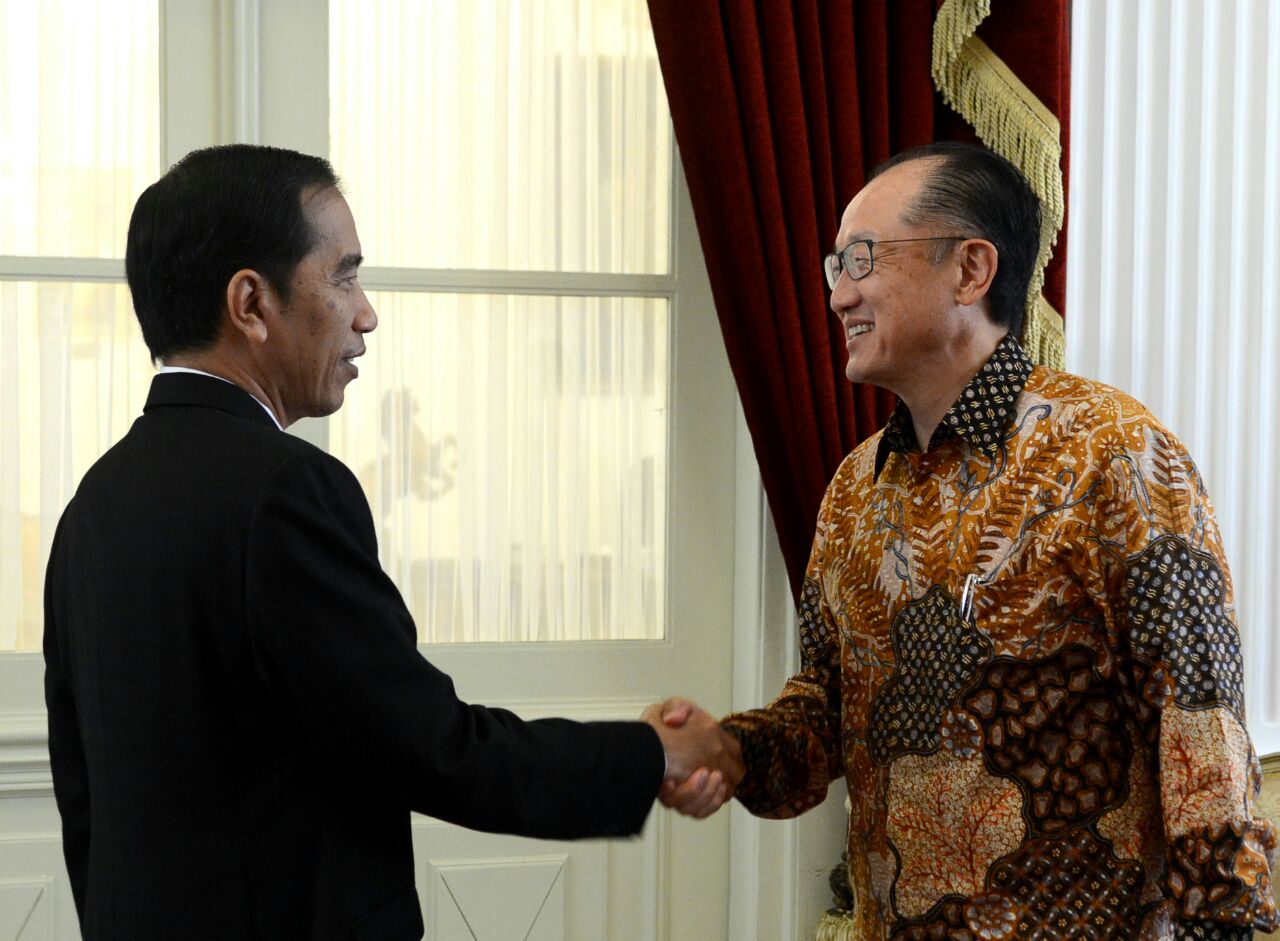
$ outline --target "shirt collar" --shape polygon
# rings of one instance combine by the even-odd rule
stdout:
[[[231,385],[236,385],[223,377],[200,370],[188,367],[163,365],[157,370],[158,374],[178,374],[182,373],[198,375],[216,379]],[[256,397],[252,396],[257,403],[261,406],[279,430],[284,430],[272,409]]]
[[[1016,403],[1034,367],[1017,340],[1010,334],[1006,334],[985,364],[970,381],[943,417],[930,440],[930,449],[951,437],[960,437],[984,454],[993,455],[1003,439],[1003,434],[1016,416]],[[917,449],[910,411],[900,399],[884,428],[877,450],[874,475],[877,480],[891,452],[909,453]]]

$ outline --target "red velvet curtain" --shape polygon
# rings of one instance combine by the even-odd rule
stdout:
[[[845,205],[864,184],[867,171],[895,152],[939,139],[974,139],[972,130],[935,95],[930,75],[935,0],[648,0],[658,54],[721,327],[794,592],[798,598],[822,494],[844,455],[883,424],[895,400],[885,390],[850,384],[844,377],[846,353],[839,325],[830,311],[820,260],[831,249]]]

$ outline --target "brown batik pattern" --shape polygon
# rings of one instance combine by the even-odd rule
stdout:
[[[1226,613],[1224,577],[1214,557],[1194,549],[1183,539],[1169,534],[1156,539],[1129,562],[1123,590],[1131,626],[1129,636],[1135,658],[1158,667],[1157,680],[1167,677],[1175,703],[1188,709],[1223,704],[1239,717],[1243,709],[1243,674],[1238,631]]]
[[[1219,824],[1175,839],[1171,848],[1166,883],[1169,895],[1176,904],[1183,919],[1193,921],[1226,917],[1247,926],[1266,923],[1268,912],[1256,894],[1244,890],[1269,881],[1266,863],[1267,844],[1273,852],[1276,840],[1260,828],[1236,822]]]
[[[861,932],[869,941],[1110,939],[1241,938],[1277,925],[1267,857],[1277,839],[1272,825],[1253,817],[1246,782],[1251,751],[1243,723],[1239,640],[1222,544],[1202,482],[1186,450],[1135,401],[1115,389],[1042,367],[1020,367],[1017,342],[1006,340],[948,413],[925,454],[916,449],[905,408],[842,464],[824,499],[802,601],[801,638],[804,667],[770,708],[726,718],[750,758],[737,795],[752,812],[785,817],[822,801],[830,779],[850,769],[850,885]],[[971,616],[961,619],[955,602],[970,575],[978,585]]]
[[[1116,859],[1108,844],[1088,828],[1079,828],[1066,836],[1030,839],[1014,853],[991,868],[986,893],[968,899],[946,898],[923,918],[898,924],[891,936],[894,941],[1014,941],[1117,941],[1128,936],[1125,926],[1137,924],[1141,916],[1139,898],[1144,876],[1140,864]]]
[[[825,752],[816,748],[806,731],[815,729],[824,731],[830,726],[829,711],[817,706],[796,686],[769,707],[790,709],[788,722],[781,726],[763,721],[765,709],[737,714],[737,724],[727,727],[740,741],[743,763],[762,786],[738,795],[752,812],[782,818],[798,815],[820,801],[825,794],[828,781],[842,774],[839,764],[832,766],[828,761],[829,754],[838,761],[838,751]],[[747,728],[758,729],[767,728],[767,734],[744,734]]]
[[[1113,691],[1097,684],[1094,677],[1094,657],[1086,647],[1076,645],[1040,662],[1023,662],[1003,656],[989,665],[964,704],[982,727],[988,764],[994,771],[1012,778],[1025,791],[1025,812],[1033,832],[1048,834],[1059,833],[1097,818],[1119,800],[1127,778],[1131,749]]]
[[[1253,941],[1255,936],[1252,928],[1219,923],[1175,921],[1174,926],[1174,941]]]
[[[921,601],[907,604],[894,619],[892,631],[897,671],[881,688],[872,705],[866,743],[875,762],[882,765],[904,754],[924,754],[937,749],[944,710],[971,681],[981,664],[991,656],[991,642],[961,617],[955,599],[935,585]]]
[[[802,582],[801,597],[799,607],[800,639],[802,658],[808,661],[813,661],[826,655],[832,648],[833,638],[828,620],[823,616],[821,590],[815,579],[807,578]]]
[[[803,673],[792,681],[768,710],[756,710],[738,714],[725,727],[739,739],[743,761],[756,785],[741,789],[738,796],[752,812],[778,817],[793,817],[822,800],[829,780],[842,774],[840,749],[822,749],[818,743],[840,734],[826,694],[830,681],[825,679],[838,671],[840,665],[831,661],[836,651],[827,613],[823,609],[821,591],[816,581],[807,577],[802,586],[799,625]]]
[[[992,894],[1009,898],[1020,915],[1016,930],[1001,937],[1037,941],[1115,941],[1128,933],[1124,928],[1139,922],[1139,895],[1143,881],[1142,866],[1132,861],[1117,861],[1108,843],[1083,826],[1064,836],[1029,840],[1020,851],[992,868],[989,883]]]
[[[930,915],[918,921],[908,922],[900,922],[891,936],[892,941],[976,941],[977,937],[967,923],[965,917],[965,901],[955,897],[948,897],[941,902]]]

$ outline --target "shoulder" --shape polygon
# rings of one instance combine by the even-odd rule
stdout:
[[[838,491],[869,486],[873,481],[877,454],[885,431],[881,428],[856,446],[842,461],[829,483],[828,492]]]
[[[1050,464],[1060,472],[1069,472],[1074,479],[1097,482],[1114,501],[1126,502],[1136,499],[1151,507],[1184,507],[1207,499],[1207,492],[1197,464],[1184,444],[1142,403],[1129,394],[1107,384],[1038,366],[1025,391],[1027,416],[1039,408],[1041,414],[1034,422],[1025,422],[1019,434],[1020,459],[1027,463]]]
[[[124,438],[94,465],[79,489],[119,494],[133,490],[203,510],[207,514],[238,514],[282,495],[296,494],[301,500],[328,493],[330,504],[336,499],[365,507],[363,493],[354,476],[340,460],[305,440],[269,424],[210,407],[169,407],[148,412],[138,419]]]
[[[1028,380],[1019,407],[1019,420],[1027,424],[1043,424],[1042,432],[1112,455],[1122,452],[1135,454],[1155,449],[1186,454],[1186,449],[1173,433],[1139,400],[1120,389],[1099,381],[1043,366],[1037,366]]]
[[[874,489],[876,456],[883,433],[882,429],[859,444],[843,460],[830,480],[824,493],[819,511],[817,523],[820,532],[839,518],[858,512],[869,498]]]
[[[288,440],[276,443],[271,452],[271,466],[265,476],[266,490],[279,490],[323,498],[326,505],[332,500],[367,507],[363,491],[354,473],[339,459],[309,442],[288,434],[277,434],[276,438]]]
[[[168,417],[178,419],[172,426],[152,431],[157,446],[188,460],[225,462],[230,473],[242,478],[249,490],[294,478],[354,482],[354,477],[339,459],[301,437],[265,423],[245,420],[241,417],[210,408],[193,408]],[[142,429],[153,417],[147,414],[135,427]]]

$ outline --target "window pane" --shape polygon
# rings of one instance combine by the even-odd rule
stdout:
[[[0,425],[0,651],[40,649],[42,622],[41,595],[44,565],[57,521],[85,470],[123,435],[141,410],[153,372],[125,285],[12,282],[0,281],[0,413],[6,417]]]
[[[429,4],[414,0],[330,0],[330,157],[345,179],[368,259],[379,266],[652,273],[667,272],[671,161],[668,110],[644,0],[434,0]]]
[[[425,642],[652,639],[663,637],[666,479],[667,301],[648,299],[379,293],[371,297],[381,319],[342,409],[329,419],[330,449],[358,474],[372,505],[383,564],[406,598]]]
[[[108,3],[0,0],[0,220],[0,255],[123,257],[128,218],[138,193],[159,175],[158,0],[121,0]]]

